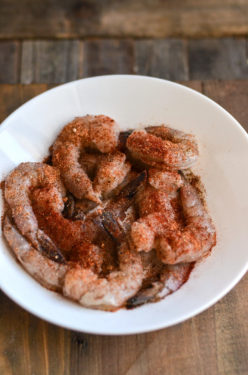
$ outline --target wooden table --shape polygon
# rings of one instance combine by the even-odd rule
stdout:
[[[248,132],[248,68],[247,61],[248,1],[214,0],[203,2],[175,0],[166,2],[146,0],[144,7],[141,0],[117,2],[108,0],[104,6],[99,0],[77,1],[56,0],[49,4],[44,0],[31,1],[1,0],[0,5],[0,121],[25,101],[57,84],[83,77],[101,74],[120,73],[145,74],[178,81],[203,93],[219,103],[237,118]],[[0,375],[41,375],[45,374],[58,375],[76,374],[105,375],[185,375],[225,375],[248,374],[248,300],[246,294],[248,286],[248,274],[226,297],[203,313],[181,324],[153,333],[121,337],[95,336],[62,329],[37,318],[25,311],[0,292]]]

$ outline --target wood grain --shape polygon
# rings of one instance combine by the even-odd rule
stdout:
[[[139,37],[199,37],[241,35],[247,35],[248,29],[248,0],[210,0],[206,1],[188,0],[170,0],[166,1],[156,0],[128,0],[122,1],[108,0],[104,1],[98,0],[81,1],[77,0],[24,0],[20,1],[14,0],[1,0],[0,25],[0,38],[46,38],[50,37],[63,38],[70,38],[91,36],[126,37],[134,36]]]
[[[20,43],[16,41],[2,41],[0,44],[0,84],[3,83],[11,83],[11,84],[20,82],[19,81],[20,56]]]
[[[97,336],[66,330],[45,322],[25,311],[0,292],[0,375],[82,375],[86,374],[97,375],[197,375],[246,375],[248,371],[248,302],[247,298],[248,276],[247,274],[232,291],[218,303],[204,312],[189,320],[176,326],[147,334],[119,337]],[[248,124],[247,99],[248,81],[210,82],[193,81],[187,83],[188,86],[204,92],[225,106],[235,115],[242,113],[243,123]],[[27,100],[50,87],[46,84],[34,84],[32,85],[0,85],[0,112],[1,118],[5,117],[14,109]]]
[[[131,40],[110,40],[102,39],[100,40],[86,41],[84,45],[84,67],[83,71],[84,75],[88,76],[92,76],[104,74],[127,74],[133,72],[133,46]]]
[[[24,41],[22,47],[21,73],[21,77],[20,79],[21,83],[29,84],[34,82],[39,83],[62,83],[73,80],[78,79],[78,67],[80,63],[80,55],[79,51],[80,45],[79,41],[46,41]]]
[[[178,39],[159,39],[157,40],[139,40],[135,42],[134,59],[134,70],[136,74],[148,75],[173,80],[182,80],[186,81],[189,79],[188,70],[187,50],[185,41]]]
[[[203,79],[207,80],[215,78],[222,79],[248,79],[248,47],[247,42],[244,38],[238,39],[227,38],[190,40],[176,39],[142,39],[138,40],[130,39],[98,39],[82,41],[78,40],[69,41],[65,40],[51,40],[25,41],[20,44],[9,42],[0,42],[3,52],[0,56],[0,79],[5,83],[18,83],[20,70],[20,83],[62,83],[84,77],[105,74],[130,74],[134,73],[180,81]],[[20,48],[22,57],[19,65],[18,59]]]
[[[243,79],[248,78],[248,66],[247,43],[245,39],[223,38],[219,39],[189,40],[188,45],[189,71],[190,79]]]

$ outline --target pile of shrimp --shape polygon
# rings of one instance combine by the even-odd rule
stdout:
[[[154,302],[174,292],[186,282],[195,263],[209,254],[216,242],[215,227],[208,213],[198,178],[189,169],[198,159],[198,147],[194,136],[165,126],[149,126],[142,130],[131,130],[119,132],[117,123],[109,117],[102,115],[77,117],[64,127],[51,147],[51,155],[45,162],[37,163],[28,162],[20,164],[6,178],[4,184],[4,194],[6,209],[3,221],[3,234],[18,261],[41,284],[51,290],[55,290],[89,308],[114,311],[121,307],[131,308],[149,302]]]

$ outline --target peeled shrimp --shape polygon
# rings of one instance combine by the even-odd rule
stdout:
[[[126,145],[132,156],[146,164],[159,168],[166,166],[174,168],[183,169],[187,168],[195,162],[198,156],[198,148],[193,136],[164,126],[159,126],[157,127],[149,127],[144,130],[138,130],[133,132],[127,139]]]
[[[117,153],[107,155],[102,157],[100,161],[93,184],[94,191],[99,197],[103,194],[109,194],[113,190],[119,185],[120,185],[130,170],[131,166],[129,162],[126,162],[126,154],[119,152],[115,152]]]
[[[33,208],[40,228],[46,232],[50,237],[64,253],[69,252],[72,248],[80,243],[89,242],[94,238],[94,226],[90,221],[84,220],[69,220],[62,215],[62,213],[64,206],[63,200],[60,205],[54,203],[61,199],[55,187],[37,187],[32,194],[32,198]]]
[[[7,176],[5,183],[5,198],[11,210],[11,213],[15,223],[21,234],[27,238],[36,249],[44,250],[48,247],[53,259],[62,260],[62,256],[56,247],[44,232],[39,229],[37,220],[33,210],[30,197],[32,189],[38,186],[41,186],[45,188],[52,188],[54,192],[54,198],[51,203],[56,210],[62,210],[64,205],[63,200],[63,196],[66,194],[64,188],[59,178],[59,175],[56,169],[48,165],[41,163],[22,163]]]
[[[89,287],[89,283],[90,283],[97,278],[97,274],[93,272],[91,268],[86,264],[82,266],[82,265],[72,263],[66,264],[60,264],[45,257],[26,240],[19,232],[11,222],[7,215],[4,220],[3,231],[5,237],[8,243],[14,252],[17,258],[26,270],[38,281],[47,288],[58,291],[64,289],[66,295],[70,294],[71,297],[75,299],[79,290],[83,289],[85,292]],[[92,253],[97,246],[89,244]],[[80,269],[80,280],[75,277],[78,273]],[[77,284],[74,291],[73,284],[76,280]],[[86,278],[81,276],[84,274],[89,276]],[[64,287],[64,279],[66,276],[66,283]],[[70,291],[66,290],[70,287]],[[73,274],[73,280],[71,279]]]
[[[67,189],[78,199],[86,198],[99,203],[99,199],[94,191],[91,181],[79,161],[81,153],[85,152],[85,148],[95,149],[103,153],[113,152],[117,146],[118,140],[117,127],[115,121],[108,117],[103,115],[95,116],[86,116],[76,118],[63,129],[57,138],[53,146],[53,165],[59,168],[63,180]]]
[[[165,191],[165,192],[171,196],[174,196],[178,189],[182,186],[183,182],[183,178],[182,177],[178,172],[179,171],[169,170],[161,170],[153,168],[150,168],[148,174],[149,175],[148,180],[150,185],[159,190]]]
[[[203,205],[197,193],[196,189],[186,181],[180,190],[180,196],[182,204],[183,212],[186,222],[185,228],[180,228],[178,224],[174,219],[173,210],[168,198],[160,192],[157,191],[153,193],[148,191],[148,204],[143,199],[141,207],[141,219],[132,224],[131,233],[132,243],[137,251],[149,251],[154,248],[157,250],[158,256],[164,264],[172,264],[195,261],[201,258],[210,251],[215,244],[216,240],[216,233],[211,219]],[[161,204],[157,205],[155,198],[162,198]]]
[[[180,190],[180,194],[186,225],[183,230],[170,231],[167,235],[161,237],[158,241],[157,251],[160,258],[164,263],[172,264],[195,261],[206,255],[216,243],[216,234],[214,226],[210,217],[203,205],[194,187],[188,183],[185,183]]]
[[[177,225],[175,221],[175,215],[168,196],[166,192],[148,186],[138,197],[137,201],[139,206],[140,219],[133,223],[131,229],[131,237],[132,243],[136,251],[143,251],[148,252],[155,248],[155,239],[164,234],[168,227],[177,229]]]
[[[137,293],[141,286],[144,275],[140,255],[130,249],[127,243],[122,243],[118,251],[119,265],[119,270],[111,272],[106,278],[100,278],[90,270],[78,267],[71,270],[66,274],[64,285],[64,294],[69,297],[77,300],[84,306],[92,308],[113,311],[125,304],[126,300],[130,298]]]
[[[63,217],[62,212],[64,207],[65,191],[56,169],[48,165],[40,163],[22,163],[7,177],[5,187],[5,198],[10,207],[12,216],[21,234],[27,238],[35,248],[48,255],[51,259],[59,261],[64,261],[64,257],[60,251],[61,249],[65,255],[69,253],[75,247],[76,253],[80,256],[80,247],[82,254],[91,253],[85,250],[89,247],[84,243],[89,241],[94,237],[96,230],[92,222],[88,221],[72,221]],[[93,258],[99,269],[101,263],[101,259],[97,252],[93,252],[89,258],[93,266]]]
[[[183,264],[169,265],[164,265],[163,268],[158,276],[158,280],[154,281],[145,288],[142,288],[134,297],[130,298],[127,302],[127,307],[130,308],[138,306],[148,302],[155,302],[160,299],[165,297],[170,294],[178,290],[187,280],[193,267],[192,263],[187,263]]]
[[[3,227],[3,232],[6,239],[9,245],[14,252],[17,258],[23,266],[36,280],[49,289],[58,290],[62,290],[63,281],[65,274],[67,270],[67,265],[60,264],[45,257],[32,246],[19,232],[11,222],[7,215],[4,220]]]

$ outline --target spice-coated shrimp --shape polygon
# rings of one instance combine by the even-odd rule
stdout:
[[[134,246],[137,251],[143,251],[148,252],[154,248],[155,248],[155,240],[164,234],[168,227],[176,229],[178,224],[175,221],[175,215],[167,193],[163,191],[155,189],[152,187],[147,186],[145,190],[139,195],[137,200],[138,202],[140,219],[133,223],[131,229],[131,239]]]
[[[63,180],[67,189],[78,199],[86,198],[94,201],[100,203],[99,199],[94,191],[91,181],[80,163],[80,157],[81,153],[85,152],[85,148],[89,148],[97,150],[103,153],[113,152],[117,146],[118,138],[117,126],[114,120],[104,115],[94,116],[87,116],[75,118],[72,122],[65,126],[57,138],[53,146],[53,165],[59,168]]]
[[[96,175],[93,182],[93,188],[97,196],[106,195],[116,188],[117,186],[121,184],[124,179],[127,175],[131,168],[131,164],[128,162],[126,162],[126,154],[119,152],[115,152],[114,154],[110,154],[102,157],[99,163],[97,170]]]
[[[31,199],[32,189],[36,188],[37,186],[49,189],[52,188],[56,199],[52,200],[53,209],[62,210],[64,205],[63,199],[65,192],[63,185],[60,180],[58,172],[56,169],[48,165],[41,163],[32,163],[22,163],[7,176],[5,183],[5,191],[4,189],[5,198],[10,208],[12,217],[20,233],[24,236],[31,242],[33,246],[41,251],[47,251],[51,258],[58,260],[62,260],[62,255],[46,234],[40,229],[35,215],[33,211]]]
[[[210,217],[202,203],[196,190],[193,186],[186,182],[180,189],[180,195],[186,224],[185,228],[169,232],[169,234],[160,238],[158,242],[157,251],[161,260],[165,263],[171,264],[196,261],[206,255],[216,243],[216,230]]]
[[[132,241],[137,251],[149,251],[154,247],[157,251],[158,256],[164,264],[172,264],[195,261],[201,258],[209,252],[216,242],[216,235],[214,226],[210,217],[202,203],[195,188],[186,181],[180,190],[180,196],[186,224],[184,228],[180,228],[178,224],[174,219],[173,214],[173,210],[166,196],[163,197],[163,205],[160,203],[160,212],[153,201],[155,196],[162,195],[156,190],[152,196],[151,192],[147,199],[152,203],[145,205],[141,213],[146,215],[132,224],[131,235]]]
[[[137,293],[141,286],[144,275],[140,255],[130,249],[127,243],[122,243],[118,251],[119,266],[119,270],[111,272],[106,278],[101,278],[88,269],[76,267],[70,270],[66,275],[64,285],[64,294],[69,297],[77,300],[84,306],[99,309],[113,311],[125,304],[126,300],[130,298]]]
[[[192,269],[192,264],[190,263],[171,265],[164,265],[158,276],[158,280],[154,281],[145,288],[142,288],[134,297],[130,298],[127,302],[127,307],[130,308],[138,306],[148,302],[154,302],[159,299],[164,297],[174,292],[180,288],[185,282],[189,276]]]
[[[149,127],[144,130],[138,130],[133,132],[127,139],[126,145],[132,156],[136,159],[140,160],[146,164],[159,168],[164,168],[164,166],[181,169],[189,168],[197,159],[198,155],[198,148],[193,136],[170,128],[165,126],[159,126],[157,127]]]
[[[55,290],[61,290],[62,288],[64,277],[67,270],[68,266],[64,264],[61,264],[45,257],[26,240],[19,232],[11,222],[7,215],[4,220],[3,228],[3,232],[6,239],[9,245],[14,252],[17,258],[26,270],[38,281],[47,288]]]
[[[97,278],[97,274],[92,271],[90,267],[87,268],[73,262],[67,262],[67,264],[61,264],[45,257],[24,238],[16,228],[7,215],[5,216],[3,227],[3,232],[6,239],[19,261],[28,272],[39,282],[46,287],[53,290],[62,291],[64,287],[65,295],[70,295],[74,300],[78,292],[78,291],[83,289],[86,292],[89,288],[90,283]],[[79,269],[80,271],[80,278],[76,278]],[[74,289],[73,284],[76,280],[77,284]],[[91,251],[94,245],[88,245],[91,246]],[[87,277],[82,277],[83,275],[87,275]]]
[[[162,170],[153,168],[149,168],[148,177],[149,184],[155,188],[164,191],[169,195],[174,197],[177,191],[183,184],[183,180],[182,176],[177,172],[179,171],[171,170]]]

